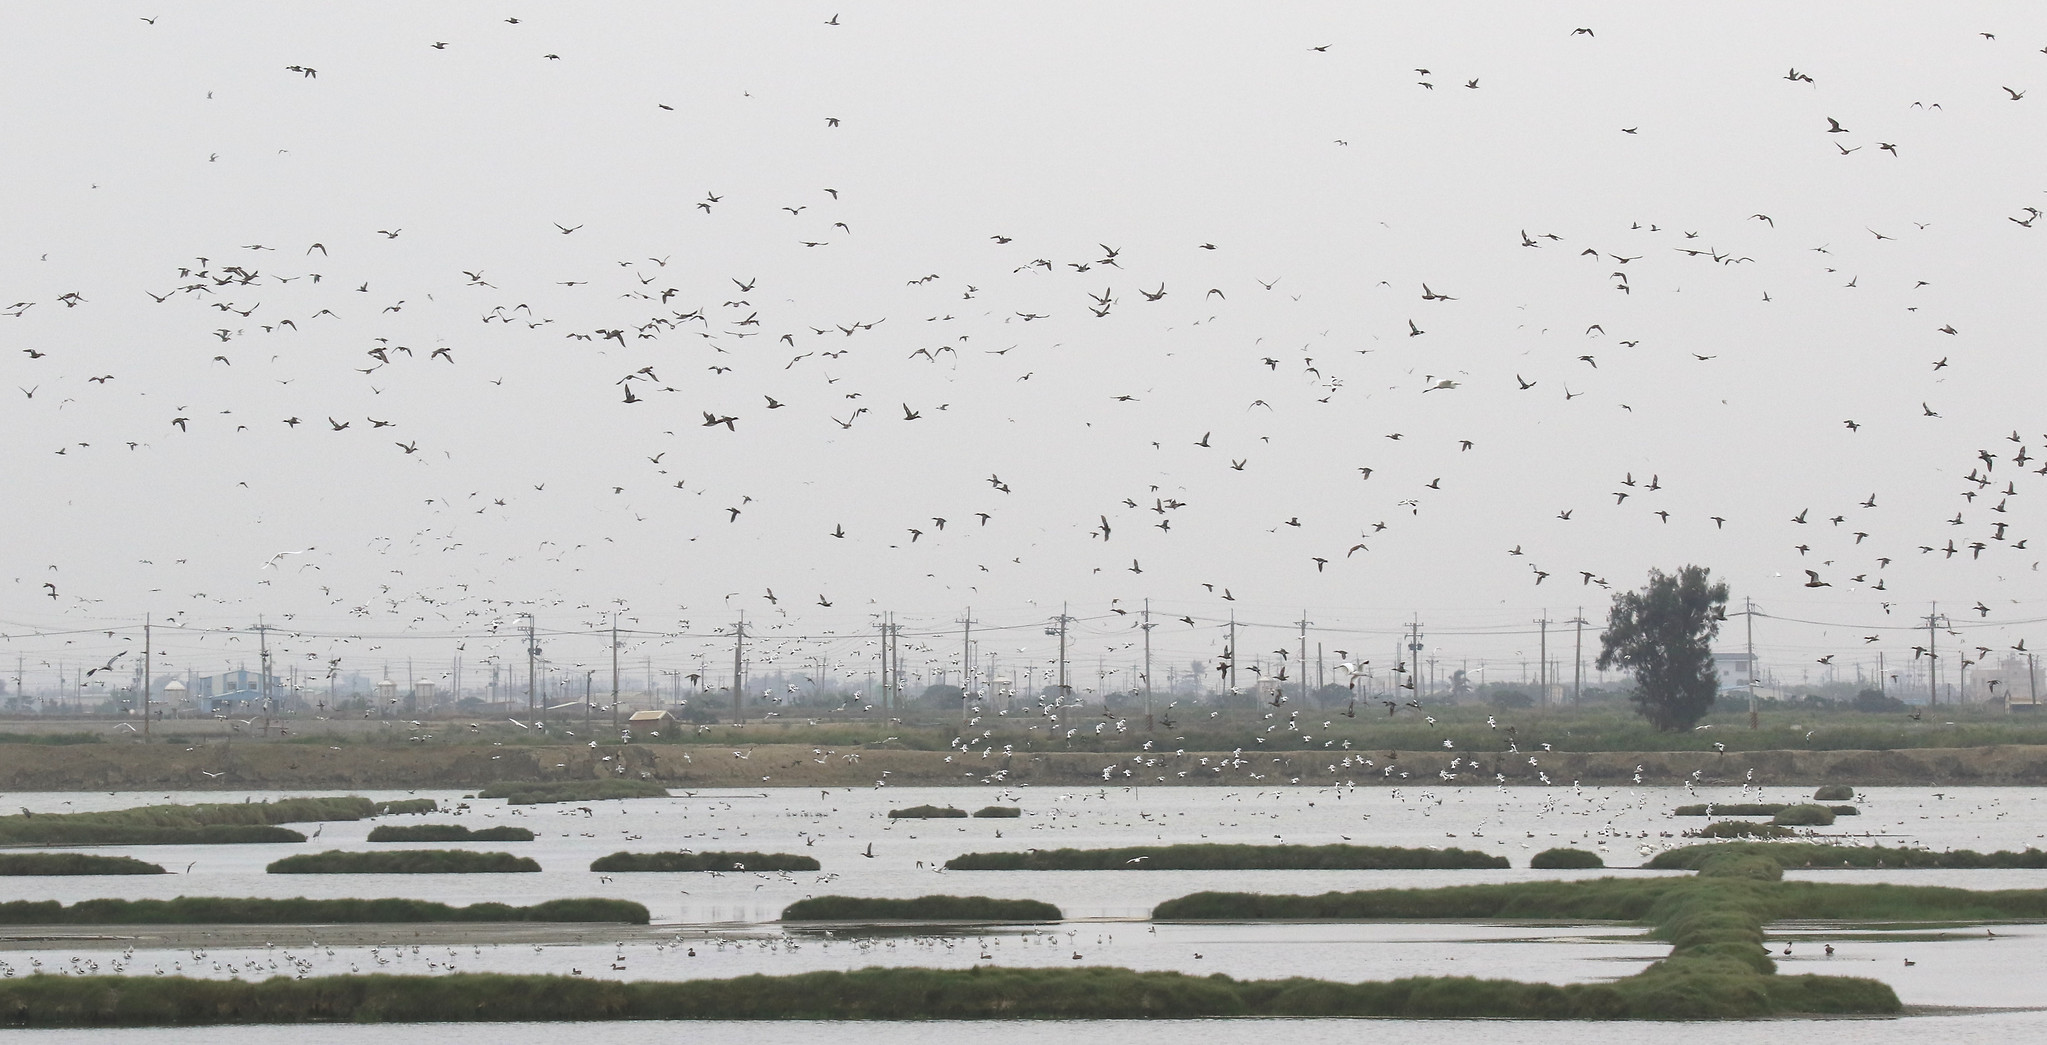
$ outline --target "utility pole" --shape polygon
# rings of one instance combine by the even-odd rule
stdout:
[[[1937,603],[1930,603],[1930,612],[1926,619],[1929,636],[1927,657],[1929,662],[1929,693],[1930,705],[1938,703],[1937,674],[1937,626],[1939,619],[1937,611]]]
[[[151,674],[152,665],[151,626],[151,618],[146,613],[145,622],[145,649],[143,666],[141,707],[144,721],[143,732],[146,739],[150,733],[150,698],[152,685]]]
[[[587,739],[592,726],[593,719],[592,682],[595,669],[586,669],[585,692],[585,734]]]
[[[617,613],[614,609],[612,613],[611,630],[611,709],[612,725],[615,732],[619,726],[619,647],[617,621]]]
[[[1587,623],[1583,617],[1581,606],[1575,616],[1569,623],[1576,625],[1576,634],[1574,642],[1573,703],[1574,708],[1581,705],[1582,695],[1582,671],[1583,667],[1582,646],[1583,627]]]
[[[264,717],[263,734],[267,736],[270,728],[271,700],[270,656],[267,646],[267,628],[259,615],[259,622],[255,629],[259,634],[260,661],[262,678],[262,696],[264,707]]]
[[[540,653],[535,633],[535,619],[531,614],[527,614],[527,636],[528,642],[527,651],[529,666],[527,694],[528,698],[528,713],[531,718],[536,705],[537,659]]]
[[[1309,693],[1307,667],[1307,629],[1311,622],[1307,620],[1304,607],[1302,619],[1297,623],[1300,629],[1298,669],[1300,673],[1299,694],[1302,708],[1307,706]]]
[[[744,724],[743,699],[744,685],[743,672],[744,614],[742,610],[735,628],[735,637],[733,671],[734,714],[736,723]]]
[[[971,629],[973,621],[970,605],[959,622],[963,624],[962,650],[961,707],[960,729],[963,736],[967,727],[968,711],[971,698],[971,687],[974,671],[971,636]]]
[[[1236,691],[1237,635],[1237,623],[1232,608],[1228,628],[1228,645],[1226,651],[1226,688],[1228,693],[1233,695]]]
[[[1548,624],[1552,623],[1547,617],[1546,608],[1537,622],[1541,628],[1539,642],[1539,684],[1541,692],[1541,705],[1547,707],[1550,702],[1550,683],[1549,666],[1546,649],[1546,633]]]
[[[1151,674],[1152,670],[1151,649],[1151,630],[1153,625],[1149,617],[1149,599],[1145,598],[1142,625],[1144,644],[1144,662],[1142,679],[1145,705],[1146,727],[1147,733],[1153,729],[1153,704]]]
[[[1067,679],[1067,646],[1069,617],[1067,611],[1067,604],[1062,601],[1062,610],[1059,618],[1058,639],[1058,671],[1057,684],[1059,705],[1063,709],[1066,698],[1070,691]]]

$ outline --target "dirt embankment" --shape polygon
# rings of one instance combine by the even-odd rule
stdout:
[[[473,788],[496,782],[629,776],[675,787],[805,787],[897,785],[1325,785],[1333,783],[1476,786],[1541,784],[1541,773],[1553,784],[1680,783],[1798,785],[2047,785],[2047,745],[1874,751],[1650,752],[1545,752],[1473,756],[1452,752],[1349,752],[1303,752],[1185,753],[1025,753],[993,758],[913,750],[823,749],[800,744],[718,748],[694,745],[501,747],[482,745],[314,745],[214,742],[197,744],[9,745],[0,748],[0,790],[313,789]]]

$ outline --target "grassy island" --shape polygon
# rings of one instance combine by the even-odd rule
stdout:
[[[807,856],[750,852],[679,852],[634,853],[620,852],[599,858],[590,865],[590,870],[598,872],[688,872],[711,871],[815,871],[820,869],[819,861]]]
[[[1595,852],[1565,847],[1545,850],[1532,857],[1528,866],[1532,869],[1597,869],[1606,867],[1602,858]]]
[[[1672,813],[1677,816],[1710,816],[1749,817],[1753,816],[1774,817],[1791,808],[1813,808],[1809,804],[1757,803],[1706,803],[1679,806]],[[1837,815],[1859,815],[1858,807],[1850,805],[1817,806]]]
[[[423,824],[419,825],[380,825],[372,829],[368,836],[369,842],[446,842],[469,841],[487,842],[532,841],[536,837],[531,830],[520,827],[503,826],[473,829],[460,825]]]
[[[643,905],[627,901],[594,898],[553,900],[524,908],[489,902],[460,906],[409,899],[257,899],[210,897],[180,897],[170,900],[88,900],[67,906],[56,901],[17,901],[0,903],[0,925],[103,925],[270,924],[289,925],[385,923],[542,922],[647,924],[650,914]]]
[[[970,853],[948,860],[947,870],[1173,870],[1334,869],[1351,870],[1509,868],[1506,858],[1455,848],[1435,849],[1331,845],[1319,846],[1273,845],[1188,844],[1182,845],[1083,850],[1073,849]]]
[[[531,859],[506,853],[477,852],[462,850],[408,850],[373,852],[355,852],[334,850],[321,853],[293,855],[269,864],[265,872],[273,874],[310,874],[351,873],[374,874],[539,872],[541,866]]]
[[[17,876],[114,875],[152,875],[167,873],[161,866],[128,857],[70,853],[0,853],[0,875]]]
[[[1022,815],[1020,808],[1012,806],[989,805],[973,812],[971,816],[975,818],[1018,818]]]
[[[376,815],[381,807],[367,798],[347,796],[322,798],[290,798],[265,802],[151,806],[109,811],[0,816],[0,846],[144,845],[149,844],[225,844],[305,841],[305,835],[276,824],[360,820]]]
[[[1962,869],[2003,868],[2047,869],[2047,852],[2031,848],[2019,852],[2003,851],[1984,853],[1968,850],[1937,851],[1879,846],[1843,846],[1788,842],[1780,843],[1728,843],[1688,846],[1659,853],[1642,866],[1653,869],[1679,869],[1700,870],[1735,861],[1762,860],[1781,868],[1933,868]]]
[[[509,783],[493,785],[477,792],[477,797],[487,799],[504,799],[508,804],[519,805],[655,797],[672,797],[666,788],[648,781],[613,779],[594,779],[548,783]]]
[[[1684,837],[1717,838],[1761,838],[1766,839],[1790,837],[1797,833],[1790,828],[1771,823],[1745,820],[1724,820],[1712,822],[1701,828],[1684,832]]]
[[[1812,800],[1816,802],[1843,802],[1852,801],[1855,796],[1854,788],[1850,785],[1840,784],[1829,784],[1817,788],[1812,796]]]
[[[893,809],[888,812],[889,819],[932,819],[965,818],[969,815],[965,810],[954,807],[944,807],[928,805],[920,805],[902,809]]]
[[[909,899],[892,899],[834,896],[808,898],[792,904],[782,912],[782,921],[958,921],[1015,923],[1022,922],[1055,922],[1063,920],[1063,913],[1054,905],[1034,900],[1014,900],[975,896],[928,895]]]

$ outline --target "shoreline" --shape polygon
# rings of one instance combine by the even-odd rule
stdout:
[[[995,786],[1496,786],[1642,785],[1764,786],[2006,786],[2047,784],[2047,745],[1857,750],[1511,752],[1393,751],[1382,749],[1153,753],[1140,763],[1133,752],[1025,752],[985,759],[950,752],[793,743],[726,746],[645,743],[594,749],[571,744],[542,746],[235,743],[213,742],[54,746],[9,744],[0,765],[0,791],[475,789],[497,783],[625,778],[648,780],[673,789],[750,787]],[[1371,766],[1340,764],[1346,756],[1372,759]]]

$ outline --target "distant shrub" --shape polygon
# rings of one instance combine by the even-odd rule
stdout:
[[[472,841],[485,842],[532,841],[536,837],[532,831],[523,827],[505,826],[488,827],[473,830],[463,825],[445,824],[423,824],[419,825],[378,825],[371,830],[368,836],[369,842],[443,842]]]
[[[425,813],[438,811],[437,801],[433,799],[404,799],[384,802],[377,806],[377,814],[382,815],[395,815]]]
[[[1853,800],[1855,795],[1853,786],[1842,784],[1831,784],[1819,787],[1813,794],[1812,799],[1816,802],[1844,802]]]
[[[1085,850],[1069,849],[964,854],[945,863],[948,870],[1161,870],[1336,869],[1353,870],[1406,869],[1505,868],[1510,866],[1506,858],[1454,848],[1436,849],[1328,845],[1322,846],[1190,844],[1182,845]]]
[[[1597,853],[1574,848],[1563,847],[1549,849],[1539,853],[1532,857],[1529,865],[1531,869],[1593,869],[1605,867],[1604,861]]]
[[[336,851],[313,854],[300,854],[272,862],[265,871],[272,874],[332,874],[491,873],[536,872],[542,869],[534,860],[505,853],[493,853],[458,850],[407,850],[372,852]]]
[[[819,861],[807,856],[750,852],[666,852],[644,853],[618,852],[598,859],[590,865],[590,870],[597,872],[686,872],[709,871],[815,871],[820,869]]]
[[[1772,817],[1772,824],[1789,827],[1802,826],[1827,826],[1833,824],[1836,818],[1835,812],[1824,806],[1808,804],[1787,806]]]
[[[92,812],[23,814],[0,817],[0,845],[66,845],[217,844],[305,841],[303,834],[274,826],[287,823],[360,820],[374,814],[376,807],[370,800],[356,796],[314,798],[289,798],[263,802],[162,805]]]
[[[167,873],[161,866],[128,857],[72,853],[39,853],[0,853],[0,875],[21,876],[118,875],[150,875]]]
[[[1012,806],[1002,806],[990,805],[975,811],[970,815],[975,818],[1018,818],[1021,814],[1020,808]]]
[[[924,819],[947,818],[964,818],[969,815],[966,811],[955,807],[943,807],[928,805],[922,805],[901,809],[891,809],[888,814],[889,819]]]
[[[983,896],[958,896],[933,895],[907,899],[893,899],[829,896],[804,899],[792,904],[782,912],[782,921],[961,921],[1047,922],[1063,920],[1062,912],[1054,905],[1033,900],[996,899]]]
[[[1502,710],[1523,710],[1531,708],[1535,705],[1534,697],[1526,693],[1515,690],[1499,690],[1492,693],[1487,700],[1492,707]]]
[[[68,906],[55,901],[17,901],[0,903],[0,924],[27,925],[294,924],[474,922],[608,922],[647,924],[650,916],[644,905],[629,901],[594,898],[560,899],[522,908],[488,901],[461,907],[410,899],[271,899],[211,897],[180,897],[170,900],[92,899]]]
[[[630,780],[582,780],[550,783],[510,783],[493,785],[477,792],[477,797],[485,799],[503,799],[509,804],[517,805],[650,797],[671,797],[666,788],[648,781]]]

